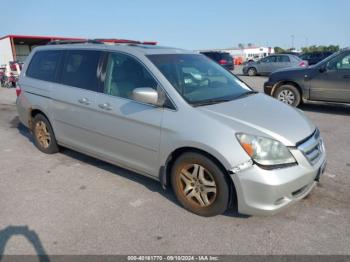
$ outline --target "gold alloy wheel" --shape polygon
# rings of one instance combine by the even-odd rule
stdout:
[[[42,121],[41,120],[37,122],[35,126],[35,134],[38,141],[43,148],[46,149],[50,146],[51,138],[47,125]]]
[[[181,191],[184,196],[188,199],[190,203],[196,205],[194,206],[206,207],[210,206],[216,199],[217,191],[216,183],[213,177],[207,169],[200,165],[196,164],[191,164],[181,169],[179,177],[179,182]]]

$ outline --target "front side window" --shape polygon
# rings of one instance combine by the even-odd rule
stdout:
[[[97,91],[98,89],[98,81],[97,70],[99,62],[100,57],[102,53],[101,51],[85,50],[72,50],[67,53],[65,60],[65,63],[63,67],[61,79],[61,83],[67,85],[76,87],[88,90]]]
[[[327,64],[327,69],[330,70],[350,70],[350,55],[349,53],[345,53],[337,56],[330,60],[329,61]]]
[[[48,81],[54,81],[57,68],[61,57],[63,53],[62,51],[56,50],[54,51],[39,51],[34,54],[34,56],[31,61],[27,71],[26,74],[27,76],[41,80]]]
[[[123,54],[115,53],[111,53],[109,56],[107,65],[105,82],[104,85],[104,93],[115,96],[131,99],[133,99],[132,95],[135,88],[148,87],[157,90],[157,83],[151,75],[142,64],[132,57]]]
[[[202,55],[192,54],[169,54],[165,55],[149,55],[148,57],[167,79],[183,98],[190,104],[197,105],[227,101],[235,99],[247,93],[253,92],[250,88],[232,74],[216,63]]]

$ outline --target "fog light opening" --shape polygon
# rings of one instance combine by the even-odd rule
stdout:
[[[284,197],[282,197],[278,199],[274,202],[274,205],[280,205],[288,201],[288,198]]]

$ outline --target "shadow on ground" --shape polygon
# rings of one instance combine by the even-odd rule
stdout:
[[[28,240],[28,241],[33,247],[38,257],[40,262],[48,262],[50,261],[48,256],[38,235],[34,230],[29,230],[28,226],[9,226],[4,229],[0,230],[0,261],[2,260],[7,242],[14,236],[22,236]]]
[[[88,165],[96,166],[115,175],[117,175],[142,185],[153,192],[156,192],[175,204],[180,206],[170,186],[164,190],[161,186],[159,182],[155,180],[142,175],[117,166],[81,153],[70,149],[65,148],[61,148],[60,153],[64,155],[74,159],[82,162]],[[19,122],[18,117],[16,117],[10,122],[14,129],[16,126],[19,132],[19,133],[25,137],[34,145],[33,138],[28,129],[28,128]],[[238,213],[237,208],[235,207],[225,211],[224,215],[232,217],[243,218],[249,217]]]
[[[300,109],[307,112],[321,113],[326,114],[331,114],[349,116],[350,114],[350,106],[344,105],[345,106],[339,105],[316,105],[308,104],[304,104],[300,106]]]

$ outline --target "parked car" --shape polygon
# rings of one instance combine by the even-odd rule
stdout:
[[[6,67],[4,66],[2,67],[0,67],[0,85],[2,88],[5,84],[6,76]]]
[[[294,67],[307,67],[308,65],[307,61],[304,61],[294,55],[284,54],[280,54],[276,55],[271,55],[261,59],[256,62],[252,62],[245,64],[245,65],[242,70],[244,75],[254,76],[257,75],[268,75],[275,71],[279,70],[280,69]]]
[[[333,54],[333,52],[328,52],[328,51],[326,52],[316,52],[304,53],[299,56],[302,60],[307,60],[309,65],[313,65],[316,64],[329,56]]]
[[[14,61],[10,61],[9,63],[11,71],[12,71],[16,72],[17,70],[17,65],[18,65],[20,70],[22,69],[23,63],[24,62]]]
[[[307,68],[297,68],[281,70],[270,75],[269,79],[264,85],[264,89],[265,93],[274,97],[283,102],[293,106],[298,106],[301,102],[310,103],[322,103],[326,102],[339,103],[350,103],[350,50],[348,49],[334,54],[315,65]]]
[[[220,214],[237,202],[239,212],[246,214],[274,214],[309,194],[317,182],[325,167],[326,155],[319,131],[304,114],[265,95],[254,91],[231,73],[203,55],[185,50],[143,45],[110,45],[86,43],[37,47],[29,56],[21,74],[17,91],[18,97],[16,103],[20,121],[32,131],[34,143],[39,150],[48,154],[57,153],[61,145],[134,171],[159,181],[164,186],[171,186],[178,200],[187,210],[202,216],[211,216]],[[288,118],[288,126],[281,124]],[[130,192],[131,198],[136,192]]]
[[[208,52],[202,52],[200,53],[208,57],[216,62],[228,70],[234,70],[234,60],[232,56],[227,52],[223,52],[212,51]]]

